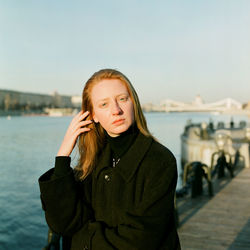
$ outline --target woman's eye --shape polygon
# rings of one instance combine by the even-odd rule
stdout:
[[[128,97],[120,97],[120,101],[127,101]]]
[[[106,107],[107,105],[107,103],[102,103],[101,102],[100,107]]]

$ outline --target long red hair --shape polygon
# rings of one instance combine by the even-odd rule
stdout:
[[[134,113],[135,121],[140,132],[146,136],[152,136],[148,130],[146,121],[136,92],[128,78],[125,75],[118,71],[113,69],[102,69],[92,75],[86,83],[82,95],[82,111],[89,111],[90,113],[87,119],[93,120],[92,113],[93,115],[93,107],[91,99],[91,92],[95,84],[105,79],[119,79],[126,87],[128,91],[134,107]],[[100,124],[101,123],[96,123],[92,122],[89,126],[92,130],[84,134],[80,135],[78,143],[79,155],[79,160],[77,165],[75,169],[77,175],[79,179],[85,179],[92,171],[98,159],[100,153],[105,143],[105,137],[104,130]]]

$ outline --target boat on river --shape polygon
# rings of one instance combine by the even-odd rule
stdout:
[[[181,162],[183,169],[186,164],[197,161],[201,162],[206,165],[212,169],[216,163],[219,156],[219,152],[224,152],[228,161],[233,164],[236,164],[236,159],[238,164],[244,164],[244,167],[249,168],[250,166],[249,148],[250,144],[250,126],[244,120],[236,124],[231,120],[230,124],[226,124],[220,121],[216,126],[213,122],[192,123],[191,121],[188,121],[181,136]]]

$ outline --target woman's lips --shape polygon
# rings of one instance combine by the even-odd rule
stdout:
[[[120,125],[120,124],[124,123],[125,119],[117,119],[119,120],[115,120],[112,124],[116,125]]]

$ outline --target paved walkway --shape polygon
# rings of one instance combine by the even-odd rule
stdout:
[[[224,249],[233,250],[250,250],[250,168],[245,168],[238,172],[238,173],[232,180],[228,177],[223,180],[218,181],[214,184],[215,188],[215,195],[211,199],[206,194],[199,198],[192,199],[190,198],[178,198],[177,202],[177,206],[179,214],[179,229],[178,229],[181,245],[183,250],[193,249],[197,249],[201,250],[205,249],[218,250]],[[203,193],[207,193],[205,189]]]

